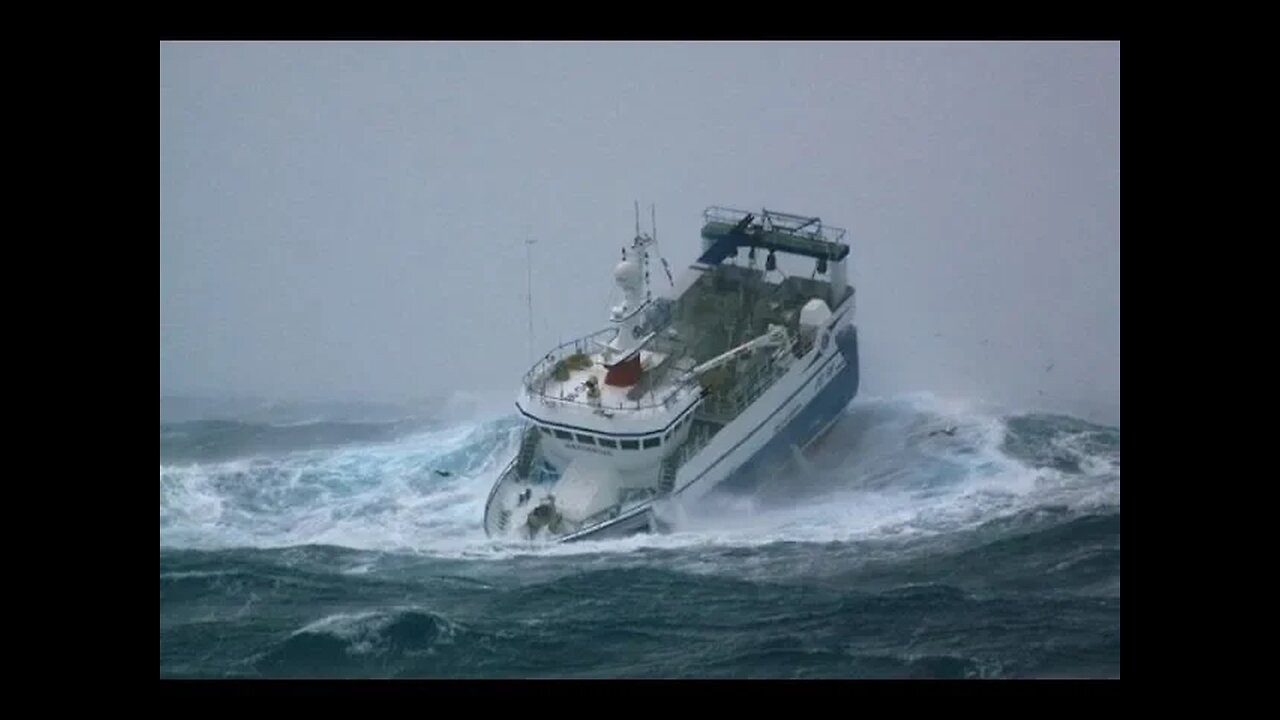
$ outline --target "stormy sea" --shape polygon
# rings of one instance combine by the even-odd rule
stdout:
[[[859,399],[793,470],[749,490],[720,491],[680,511],[670,533],[552,546],[487,539],[480,522],[490,485],[518,448],[520,424],[516,417],[446,419],[430,414],[367,413],[355,408],[292,415],[227,408],[204,414],[162,411],[160,430],[160,678],[1118,678],[1120,674],[1120,430],[1060,415],[988,413],[928,395]]]

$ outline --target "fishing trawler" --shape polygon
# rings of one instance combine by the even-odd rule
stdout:
[[[847,282],[845,231],[809,217],[764,210],[759,213],[714,207],[705,210],[701,231],[701,255],[676,281],[660,256],[670,286],[666,295],[655,296],[649,280],[657,235],[637,233],[612,273],[624,298],[610,310],[608,327],[555,347],[526,372],[515,405],[526,422],[518,452],[490,490],[483,514],[488,536],[565,542],[609,537],[662,529],[663,508],[695,500],[727,480],[776,478],[836,421],[858,390],[859,370],[853,287]],[[779,269],[777,254],[797,257],[813,274],[787,274]]]

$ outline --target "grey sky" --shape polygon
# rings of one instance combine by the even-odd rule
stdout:
[[[862,395],[888,396],[920,390],[1025,409],[1058,410],[1118,424],[1120,352],[1120,56],[1119,43],[529,43],[169,43],[160,47],[160,389],[169,393],[398,401],[461,389],[510,402],[528,361],[524,238],[536,238],[533,287],[537,349],[603,326],[614,294],[611,268],[634,229],[633,200],[657,205],[660,249],[677,272],[696,256],[701,210],[714,204],[812,214],[850,231],[864,374]]]

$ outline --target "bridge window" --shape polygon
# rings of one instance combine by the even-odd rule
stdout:
[[[647,449],[656,447],[660,446],[661,442],[661,437],[656,437],[648,438],[644,439],[643,443],[643,447]]]
[[[540,426],[540,429],[543,434],[548,435],[548,436],[552,434],[552,430],[549,428],[545,426]]]
[[[558,430],[554,431],[556,438],[564,440],[568,440],[572,439],[572,435],[566,431]]]
[[[639,450],[639,442],[635,440],[624,440],[620,442],[620,444],[622,449],[633,450]]]
[[[593,445],[595,444],[595,440],[593,436],[580,434],[576,434],[576,438],[578,442],[585,444]]]
[[[617,448],[617,444],[615,440],[603,438],[599,438],[598,441],[599,445],[610,448]]]

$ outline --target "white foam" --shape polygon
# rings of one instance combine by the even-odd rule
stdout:
[[[1057,440],[1079,460],[1083,475],[1032,468],[1000,451],[1006,430],[1003,420],[969,403],[940,400],[924,393],[898,399],[857,401],[850,412],[871,415],[857,436],[845,437],[837,424],[827,450],[839,463],[816,471],[821,475],[805,493],[779,492],[779,501],[712,496],[695,507],[674,507],[674,533],[560,545],[488,540],[481,526],[483,504],[493,481],[515,452],[519,427],[514,420],[465,424],[409,437],[394,443],[302,452],[272,460],[245,460],[161,469],[161,547],[280,547],[313,544],[458,557],[500,559],[526,555],[561,556],[691,547],[754,546],[782,542],[900,541],[959,531],[1041,506],[1093,509],[1119,505],[1119,458],[1093,458],[1077,437]],[[955,436],[929,436],[930,427],[956,425]],[[435,468],[455,471],[449,478],[434,474]]]
[[[416,435],[390,445],[350,446],[334,451],[308,451],[270,460],[246,460],[169,468],[161,466],[161,546],[198,548],[253,547],[282,547],[307,544],[329,544],[371,550],[417,550],[449,538],[473,536],[491,482],[514,448],[514,423],[468,424]],[[438,476],[435,470],[449,470],[449,477]]]
[[[437,622],[440,633],[437,642],[446,643],[452,641],[458,629],[455,623],[423,608],[415,606],[401,606],[382,610],[332,614],[310,623],[292,633],[293,638],[303,635],[328,635],[347,643],[346,652],[353,655],[377,654],[385,648],[385,638],[382,633],[399,617],[406,613],[417,612],[429,615]]]

